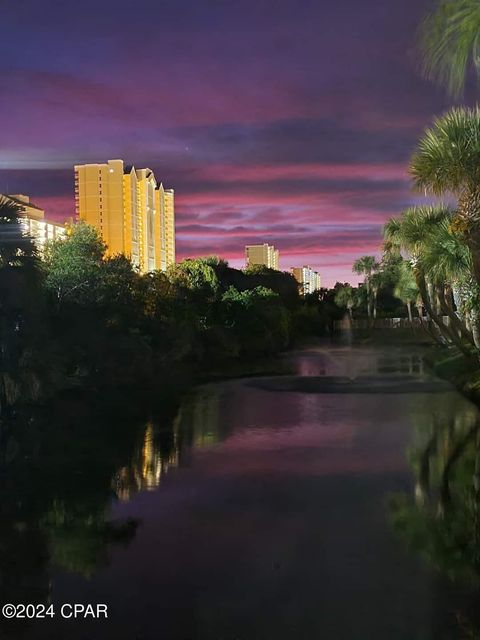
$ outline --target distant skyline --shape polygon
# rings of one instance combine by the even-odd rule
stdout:
[[[176,190],[177,259],[217,253],[238,267],[244,264],[244,245],[268,242],[279,248],[281,269],[308,264],[321,273],[324,285],[346,280],[358,282],[350,268],[357,256],[378,252],[381,226],[388,217],[423,199],[411,191],[406,169],[417,138],[433,117],[452,105],[446,94],[420,77],[415,40],[417,25],[432,3],[427,0],[338,0],[334,3],[317,0],[103,0],[83,0],[81,5],[53,0],[0,0],[0,18],[5,26],[0,45],[0,192],[25,193],[60,220],[74,214],[73,164],[122,158],[129,164],[151,167],[159,179]]]

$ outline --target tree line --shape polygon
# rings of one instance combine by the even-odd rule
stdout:
[[[94,228],[82,223],[70,226],[66,239],[49,240],[39,254],[32,239],[23,232],[20,211],[6,199],[0,204],[0,405],[3,409],[21,401],[38,399],[66,386],[92,385],[100,388],[168,382],[173,367],[187,367],[205,372],[225,360],[260,358],[274,354],[290,345],[302,316],[298,284],[292,275],[261,267],[253,267],[242,271],[230,267],[227,262],[216,257],[189,259],[171,266],[167,272],[138,273],[125,255],[107,256],[106,246]]]

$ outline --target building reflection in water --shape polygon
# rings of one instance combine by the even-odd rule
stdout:
[[[150,420],[145,427],[140,445],[135,450],[130,465],[122,467],[115,475],[113,479],[113,485],[116,495],[120,500],[127,501],[137,492],[144,490],[155,490],[159,485],[162,478],[169,470],[178,466],[179,458],[179,451],[177,443],[177,435],[175,424],[172,425],[170,442],[167,446],[162,447],[162,439]]]
[[[167,473],[180,465],[182,453],[192,448],[198,448],[213,445],[220,440],[219,421],[220,393],[207,386],[202,388],[185,399],[176,416],[170,423],[157,425],[152,421],[147,422],[140,440],[134,451],[130,464],[122,467],[115,473],[112,484],[118,500],[127,501],[139,491],[149,491],[157,489]]]
[[[182,405],[179,412],[179,427],[181,431],[186,437],[190,446],[197,448],[200,447],[211,446],[221,440],[219,413],[220,415],[221,394],[221,390],[207,386],[199,388],[197,392],[188,398]]]

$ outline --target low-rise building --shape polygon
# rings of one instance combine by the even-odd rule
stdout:
[[[59,222],[46,219],[44,210],[31,202],[29,196],[22,194],[17,194],[13,195],[7,194],[0,194],[0,201],[5,200],[17,206],[22,220],[22,225],[24,232],[32,237],[37,248],[41,253],[47,241],[66,237],[66,225]]]

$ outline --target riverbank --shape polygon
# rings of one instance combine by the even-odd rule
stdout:
[[[191,377],[189,386],[226,379],[265,376],[283,376],[285,380],[292,372],[286,364],[287,360],[281,355],[302,349],[340,343],[346,339],[359,346],[386,346],[417,347],[421,353],[429,370],[441,379],[454,385],[457,390],[480,407],[480,361],[475,355],[468,358],[453,347],[438,347],[424,331],[413,331],[409,328],[392,329],[377,329],[373,332],[365,330],[357,330],[350,336],[339,336],[332,340],[327,338],[310,339],[281,354],[267,358],[245,361],[231,361],[205,372],[198,371]]]
[[[1,591],[4,602],[50,602],[56,608],[64,602],[109,602],[109,635],[157,637],[159,605],[164,635],[170,638],[244,637],[289,638],[293,628],[298,637],[386,638],[393,640],[414,637],[417,630],[430,627],[432,593],[448,601],[434,618],[442,636],[457,640],[453,611],[461,610],[463,593],[453,588],[399,544],[384,511],[388,497],[412,486],[405,451],[412,443],[412,433],[431,432],[437,411],[444,417],[445,428],[458,416],[476,413],[470,403],[441,384],[425,393],[410,372],[420,372],[421,351],[417,348],[358,346],[326,340],[280,356],[295,375],[232,381],[202,386],[187,393],[180,406],[149,415],[143,401],[116,394],[117,406],[65,401],[55,414],[12,433],[0,489],[2,515],[0,564],[5,577]],[[62,637],[62,620],[49,619],[40,627],[32,623],[21,632],[25,640]],[[201,586],[202,615],[193,619],[187,613],[198,604],[197,584]],[[73,640],[85,637],[85,625],[71,625],[68,632]],[[391,393],[400,376],[404,392]],[[89,633],[96,638],[101,631],[92,626]],[[351,613],[348,619],[340,614],[347,607]]]
[[[477,356],[467,357],[453,349],[445,350],[434,348],[426,357],[426,362],[432,369],[437,376],[452,383],[459,391],[475,403],[480,406],[480,362]]]
[[[454,347],[439,347],[423,332],[400,328],[401,329],[390,330],[356,331],[353,338],[356,343],[366,345],[399,345],[408,347],[415,346],[422,350],[424,360],[431,371],[440,378],[451,383],[464,395],[480,407],[480,359],[475,355],[468,357],[461,353]]]
[[[427,335],[423,329],[412,329],[408,327],[392,328],[376,328],[372,329],[356,329],[353,333],[354,340],[360,344],[388,345],[393,344],[398,345],[428,347],[434,346],[432,339]]]

